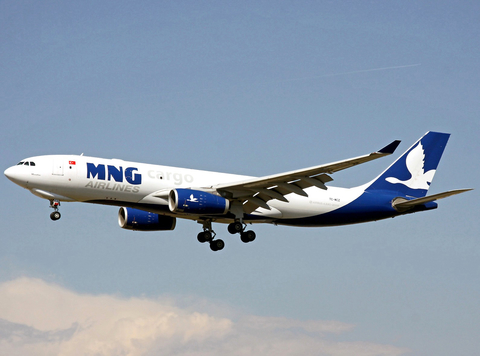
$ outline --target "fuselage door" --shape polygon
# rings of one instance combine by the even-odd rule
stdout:
[[[64,159],[59,157],[60,158],[54,158],[53,162],[53,166],[52,175],[64,176]]]

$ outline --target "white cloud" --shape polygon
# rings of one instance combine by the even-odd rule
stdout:
[[[191,310],[195,307],[178,307],[168,300],[140,298],[123,298],[116,296],[78,294],[60,286],[37,279],[23,277],[0,285],[0,354],[17,355],[160,355],[296,355],[300,354],[317,355],[357,355],[361,356],[380,355],[401,355],[409,350],[393,346],[364,342],[341,342],[329,340],[329,336],[350,331],[353,325],[335,321],[303,321],[284,318],[246,315],[236,319],[218,316],[222,311],[215,312],[216,316]]]

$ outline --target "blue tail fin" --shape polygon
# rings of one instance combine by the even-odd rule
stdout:
[[[399,158],[379,176],[370,183],[366,191],[379,190],[397,191],[401,195],[409,196],[417,198],[424,197],[428,190],[450,135],[450,134],[434,132],[427,132]]]

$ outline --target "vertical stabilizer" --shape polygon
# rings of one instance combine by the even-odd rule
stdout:
[[[399,158],[379,176],[369,184],[366,191],[379,190],[397,191],[402,195],[418,198],[423,197],[426,195],[432,181],[441,157],[448,141],[450,134],[434,132],[427,132]]]

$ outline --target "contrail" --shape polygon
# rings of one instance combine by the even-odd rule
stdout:
[[[385,67],[369,69],[344,72],[338,73],[328,74],[317,76],[285,80],[283,81],[297,81],[311,79],[330,77],[345,75],[362,73],[388,70],[399,69],[413,67],[420,66],[421,64],[419,63],[417,64],[413,64],[397,66]]]

